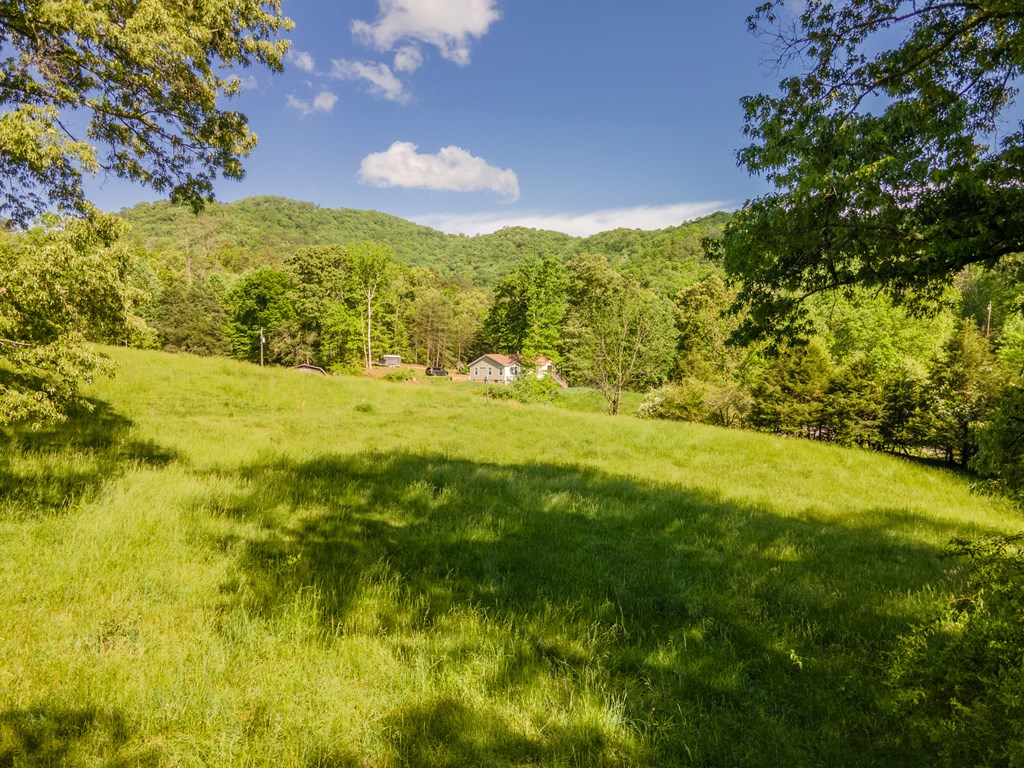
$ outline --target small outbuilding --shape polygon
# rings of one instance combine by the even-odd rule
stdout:
[[[296,370],[302,372],[313,373],[327,376],[327,372],[321,367],[306,363],[298,365],[294,366],[293,365],[292,370]]]
[[[549,377],[565,389],[568,385],[566,380],[560,373],[551,359],[541,354],[534,362],[531,372],[535,374],[538,379]]]

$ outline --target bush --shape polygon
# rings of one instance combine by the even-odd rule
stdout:
[[[484,391],[485,396],[495,399],[506,399],[524,403],[532,403],[543,402],[554,403],[561,394],[562,389],[559,384],[549,377],[539,379],[532,375],[522,375],[509,385],[492,385]]]
[[[750,409],[751,397],[737,384],[732,382],[714,383],[691,377],[683,379],[680,383],[663,387],[648,395],[638,409],[637,415],[642,418],[655,418],[712,424],[719,426],[739,426]]]
[[[1024,614],[1020,611],[1024,601],[1024,534],[975,541],[952,541],[950,554],[967,560],[962,573],[963,589],[939,616],[902,638],[891,659],[889,683],[894,692],[893,712],[905,723],[915,748],[933,751],[937,765],[1024,766]]]
[[[708,385],[699,380],[688,378],[679,383],[665,386],[651,392],[640,405],[637,415],[642,418],[653,418],[682,421],[703,422],[707,416],[707,410],[704,405]]]
[[[402,382],[409,381],[415,378],[415,373],[414,369],[406,367],[399,367],[384,374],[382,378],[386,381],[393,382]]]

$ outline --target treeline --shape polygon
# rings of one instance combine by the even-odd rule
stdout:
[[[646,397],[640,415],[743,428],[931,458],[960,467],[972,466],[988,474],[1006,474],[1006,466],[1019,451],[1016,437],[1024,410],[1024,321],[1018,309],[1024,298],[1024,283],[1019,282],[1019,263],[1006,263],[996,270],[968,269],[946,291],[939,302],[917,315],[885,298],[860,290],[808,300],[808,322],[801,336],[752,344],[733,344],[744,317],[734,307],[735,290],[715,275],[686,286],[675,294],[677,356],[669,383]]]
[[[176,274],[160,278],[148,263],[142,266],[146,278],[136,283],[150,299],[138,309],[155,331],[150,343],[168,350],[205,355],[226,355],[248,361],[276,365],[313,364],[334,372],[354,372],[367,367],[382,354],[400,354],[407,360],[454,367],[464,364],[481,327],[488,300],[487,293],[424,268],[408,268],[397,263],[389,246],[368,241],[344,246],[337,245],[307,246],[297,249],[278,266],[262,265],[232,277],[221,274]]]

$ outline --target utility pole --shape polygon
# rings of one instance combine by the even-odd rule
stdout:
[[[264,365],[264,350],[265,338],[264,333],[262,325],[259,332],[260,336],[260,366],[263,367]]]

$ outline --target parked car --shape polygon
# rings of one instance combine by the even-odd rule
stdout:
[[[448,376],[449,374],[447,370],[443,368],[439,367],[428,367],[425,372],[427,376]]]

